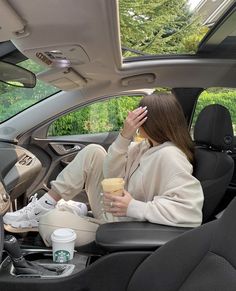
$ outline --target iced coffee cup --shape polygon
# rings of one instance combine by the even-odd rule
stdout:
[[[102,183],[103,192],[107,192],[113,195],[123,196],[124,184],[124,179],[122,178],[108,178],[103,180],[102,179],[101,185]]]

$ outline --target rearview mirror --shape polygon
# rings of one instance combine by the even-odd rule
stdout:
[[[14,64],[12,64],[0,61],[0,81],[12,86],[20,87],[31,88],[35,87],[36,83],[36,78],[35,74],[25,69]]]

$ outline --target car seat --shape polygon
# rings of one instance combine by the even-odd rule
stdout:
[[[214,217],[216,209],[224,195],[232,177],[234,168],[234,161],[228,153],[231,149],[233,145],[233,132],[231,119],[229,111],[224,107],[215,103],[204,108],[199,115],[195,125],[194,136],[196,145],[195,152],[194,175],[200,180],[204,193],[203,222],[206,222]],[[161,246],[185,232],[190,228],[171,227],[147,222],[136,222],[119,222],[100,225],[96,234],[96,244],[103,249],[109,252],[113,252],[123,250],[153,250]]]
[[[236,199],[234,199],[228,207],[223,215],[220,219],[203,225],[193,230],[187,232],[176,239],[168,243],[160,248],[151,255],[142,263],[137,268],[129,283],[127,291],[141,291],[145,290],[152,291],[209,291],[207,290],[216,291],[236,291],[236,246]]]
[[[203,223],[212,219],[216,209],[224,195],[233,175],[234,167],[234,162],[232,158],[228,153],[232,148],[233,144],[233,131],[231,118],[228,109],[223,106],[217,104],[213,104],[206,107],[201,111],[197,119],[194,129],[194,140],[196,144],[195,153],[194,175],[201,183],[204,194],[203,219]]]

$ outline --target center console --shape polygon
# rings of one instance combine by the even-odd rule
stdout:
[[[101,225],[98,229],[96,233],[96,242],[99,247],[108,252],[127,251],[132,250],[149,251],[153,251],[187,231],[192,229],[191,228],[177,227],[168,226],[146,222],[118,222],[114,223],[109,223]]]
[[[27,265],[25,268],[20,268],[14,265],[15,263],[10,256],[6,255],[1,265],[0,270],[0,276],[10,276],[14,278],[33,278],[50,279],[61,278],[69,276],[77,273],[85,269],[89,261],[89,257],[85,255],[80,255],[77,253],[75,253],[73,260],[67,263],[63,263],[59,264],[52,261],[52,251],[47,249],[27,249],[23,250],[24,256],[25,261],[26,259]],[[22,260],[21,258],[18,262]]]
[[[10,235],[6,235],[4,240],[4,244],[5,258],[1,265],[0,274],[8,274],[11,276],[19,278],[34,278],[49,279],[67,277],[75,272],[79,272],[85,268],[88,261],[88,257],[86,256],[75,254],[74,258],[67,264],[61,264],[53,263],[52,258],[52,251],[48,249],[28,249],[22,250],[19,245],[17,240],[14,236]]]
[[[98,228],[96,240],[92,245],[79,248],[75,251],[73,259],[66,264],[53,263],[52,250],[47,248],[25,248],[14,245],[15,241],[9,242],[10,238],[5,239],[2,263],[0,267],[0,289],[6,291],[45,291],[45,289],[52,291],[83,291],[87,290],[92,291],[118,291],[127,290],[127,285],[132,275],[140,264],[154,252],[160,246],[189,230],[189,228],[168,227],[144,222],[121,222],[117,223],[111,223],[102,225]]]
[[[92,291],[118,291],[125,290],[130,277],[137,267],[146,257],[150,255],[150,252],[120,252],[99,256],[88,254],[82,254],[75,251],[74,258],[66,264],[53,263],[52,258],[52,250],[46,249],[22,249],[24,259],[27,261],[27,267],[31,272],[21,272],[14,263],[18,263],[21,259],[16,260],[11,257],[4,250],[3,255],[3,260],[0,267],[0,289],[6,291],[43,291],[47,290],[54,291],[83,291],[87,290]]]

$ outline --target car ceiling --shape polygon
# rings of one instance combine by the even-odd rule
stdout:
[[[225,54],[214,53],[225,40],[227,35],[234,36],[230,21],[220,20],[213,30],[214,34],[208,35],[204,40],[197,55],[189,56],[142,57],[138,59],[132,59],[122,60],[119,32],[118,2],[114,0],[69,0],[65,1],[55,0],[23,0],[19,1],[15,0],[4,1],[0,0],[0,19],[1,23],[0,40],[5,42],[0,44],[0,53],[5,60],[16,62],[27,56],[45,67],[45,71],[39,78],[63,90],[55,95],[40,102],[10,119],[0,125],[0,139],[17,141],[22,134],[46,123],[50,124],[53,119],[82,105],[93,100],[99,100],[110,95],[128,94],[129,90],[160,87],[179,88],[185,88],[186,95],[192,92],[191,88],[196,88],[195,92],[200,92],[198,88],[216,87],[236,87],[235,77],[236,73],[236,59],[233,54],[234,48],[229,46]],[[70,63],[64,65],[57,60],[50,59],[46,53],[60,50]],[[235,15],[235,4],[228,16],[229,20]],[[10,38],[17,50],[10,44],[6,42]],[[219,44],[213,39],[214,35],[218,36]],[[42,55],[46,57],[46,61],[41,59]],[[17,33],[16,27],[22,27]]]
[[[234,87],[236,83],[234,76],[236,72],[236,58],[229,52],[234,51],[236,30],[232,24],[236,17],[235,4],[231,7],[228,19],[221,19],[218,24],[200,45],[199,54],[192,56],[139,58],[139,61],[123,62],[120,45],[119,30],[118,2],[114,0],[69,0],[65,1],[53,0],[36,0],[32,1],[24,0],[0,1],[1,14],[8,15],[9,11],[15,11],[10,15],[21,30],[15,33],[9,24],[9,17],[2,20],[0,36],[0,40],[5,41],[7,31],[9,38],[22,53],[45,67],[45,72],[37,77],[64,90],[77,90],[82,88],[91,92],[99,93],[104,91],[108,93],[145,87],[149,88],[158,87],[198,87],[205,88],[215,86]],[[220,43],[224,43],[224,52],[226,47],[232,49],[225,54],[221,52],[216,53]],[[231,40],[230,45],[226,45],[229,36]],[[56,59],[60,50],[60,57],[65,60]],[[17,18],[13,18],[16,12]]]
[[[234,36],[235,32],[231,22],[236,18],[235,4],[231,7],[227,21],[222,18],[209,35],[205,38],[200,46],[199,53],[194,56],[158,57],[133,59],[123,62],[121,52],[119,32],[118,1],[112,0],[69,0],[65,1],[55,0],[36,0],[32,1],[26,0],[0,1],[1,13],[5,15],[4,10],[11,9],[15,13],[8,13],[8,19],[3,19],[2,30],[0,34],[0,40],[5,41],[7,31],[7,36],[22,53],[45,67],[45,72],[37,77],[63,90],[81,90],[88,95],[110,94],[134,89],[160,87],[197,87],[201,88],[214,87],[235,87],[236,59],[232,53],[236,42]],[[218,49],[222,43],[227,44],[227,38],[231,37],[231,46],[227,45],[227,54]],[[12,23],[24,28],[17,32],[12,32]],[[64,63],[56,57],[59,50],[63,59]],[[12,16],[11,24],[9,29],[9,20]],[[7,9],[4,4],[8,3]],[[17,19],[13,14],[16,13]]]

